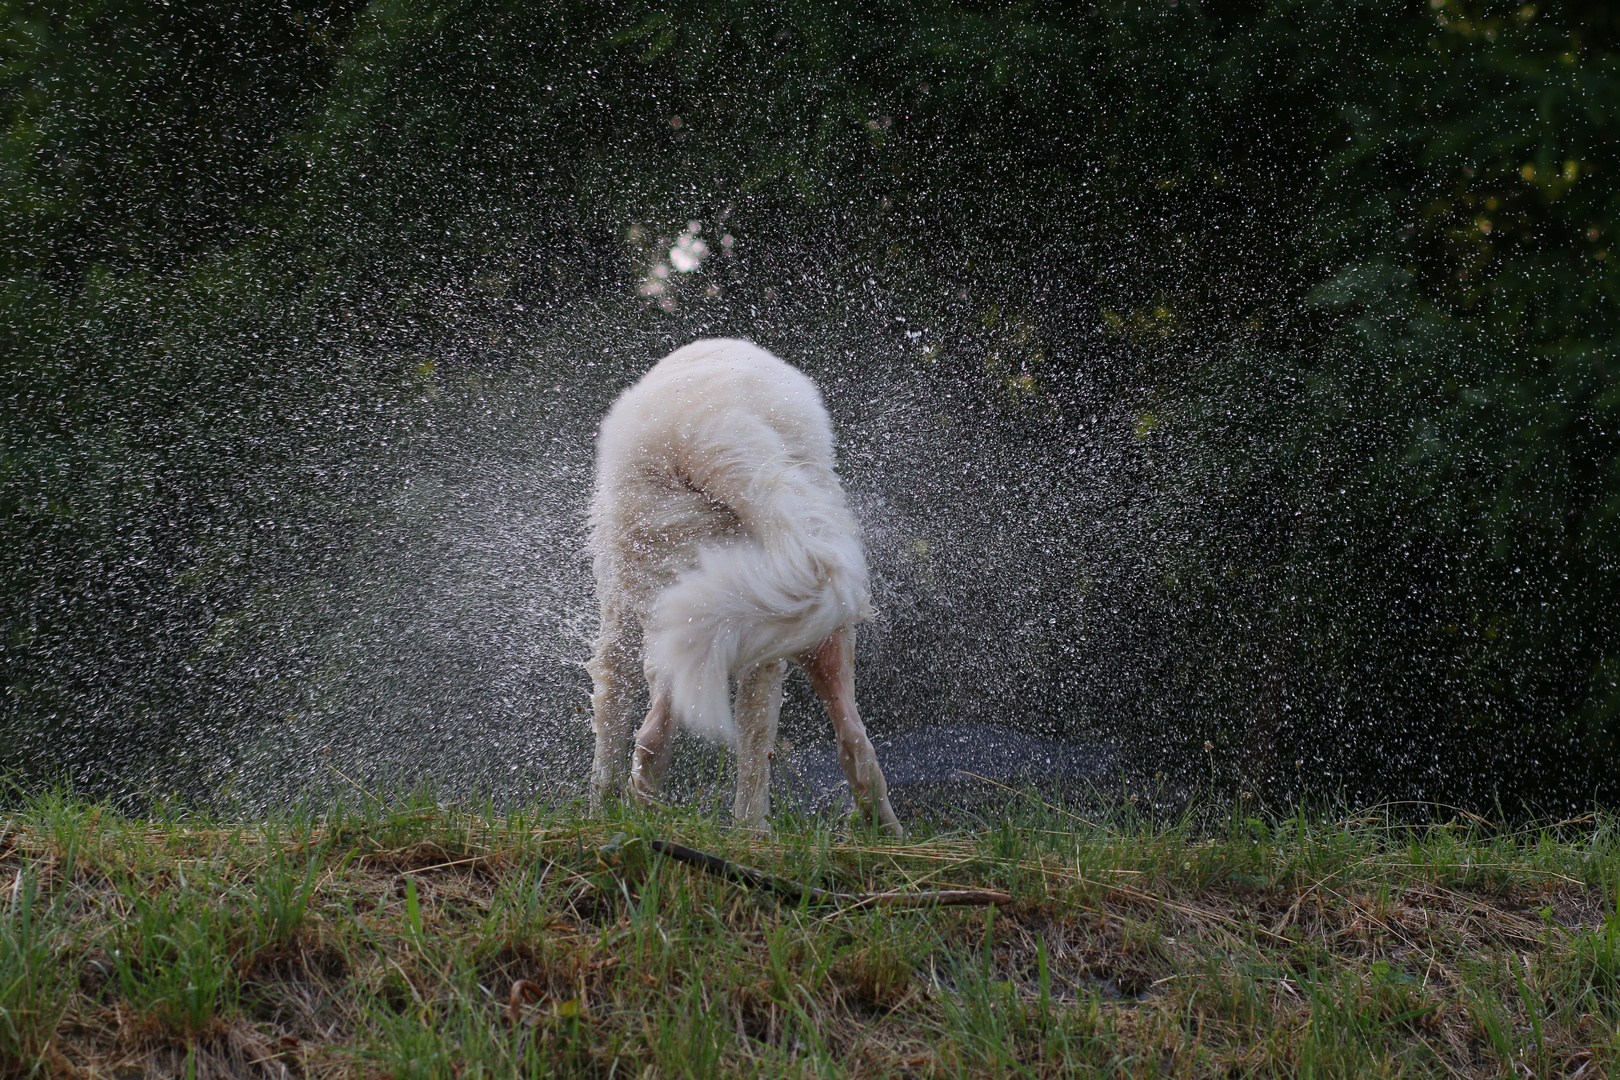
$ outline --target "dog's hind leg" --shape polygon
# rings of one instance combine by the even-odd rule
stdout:
[[[734,821],[739,827],[763,830],[769,809],[770,753],[775,744],[786,666],[784,661],[778,660],[759,665],[739,675],[734,710],[737,739],[737,786],[734,804]]]
[[[629,747],[641,675],[641,635],[639,625],[635,619],[613,608],[604,607],[601,614],[601,628],[594,654],[586,667],[594,682],[592,698],[595,751],[591,774],[591,806],[599,810],[603,800],[619,794],[629,757]]]
[[[858,814],[896,836],[905,833],[894,813],[888,797],[886,782],[855,705],[853,670],[853,628],[845,627],[836,631],[815,648],[797,657],[829,714],[837,737],[839,760],[850,786]]]

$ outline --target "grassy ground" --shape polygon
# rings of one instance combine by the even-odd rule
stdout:
[[[388,808],[367,802],[288,814],[273,822],[134,821],[60,797],[35,797],[0,816],[0,1064],[14,1071],[111,1077],[592,1075],[605,1077],[828,1076],[1620,1076],[1620,821],[1598,816],[1543,829],[1507,832],[1461,816],[1445,825],[1402,827],[1388,813],[1154,826],[1128,817],[1097,824],[1027,798],[1010,808],[1007,823],[978,830],[916,828],[903,843],[801,821],[760,840],[687,811],[592,820],[566,812],[471,813],[413,799]],[[671,838],[798,881],[846,891],[970,884],[1011,892],[1006,908],[895,911],[786,905],[652,853],[651,837]]]

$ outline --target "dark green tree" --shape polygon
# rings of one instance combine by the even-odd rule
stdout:
[[[961,550],[917,568],[886,631],[884,662],[932,674],[872,689],[891,714],[992,716],[1053,730],[1128,733],[1147,769],[1206,776],[1205,741],[1228,777],[1279,798],[1329,790],[1546,806],[1615,799],[1617,683],[1614,316],[1615,22],[1600,5],[890,4],[375,2],[361,6],[8,5],[0,221],[5,240],[0,487],[5,760],[38,776],[70,749],[82,783],[127,788],[244,745],[318,706],[311,673],[407,534],[398,508],[410,478],[471,453],[468,433],[540,368],[588,414],[651,356],[700,333],[754,336],[822,376],[906,389],[947,430],[977,496],[943,505],[922,465],[852,434],[852,468],[884,482],[897,515],[955,522]],[[958,675],[939,628],[957,622],[1011,650],[993,691]],[[701,220],[714,255],[700,275],[645,276],[688,219]],[[533,360],[540,340],[572,340],[603,361]],[[228,766],[186,771],[201,792]]]

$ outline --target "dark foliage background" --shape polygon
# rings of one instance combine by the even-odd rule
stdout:
[[[320,775],[310,761],[387,743],[395,756],[349,766],[491,783],[488,760],[546,760],[547,725],[572,724],[590,608],[577,546],[592,423],[615,391],[669,347],[704,333],[753,337],[818,375],[838,416],[850,484],[869,527],[884,616],[863,647],[864,692],[881,727],[964,716],[1120,742],[1144,772],[1254,786],[1273,800],[1334,793],[1558,810],[1620,795],[1620,535],[1615,245],[1619,23],[1603,4],[965,4],[440,2],[164,4],[6,3],[0,95],[0,514],[0,759],[29,782],[63,776],[102,794],[204,794]],[[689,219],[713,252],[695,273],[647,276]]]

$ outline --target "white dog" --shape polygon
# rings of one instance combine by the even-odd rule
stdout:
[[[639,673],[650,686],[650,710],[636,735],[628,786],[640,802],[657,798],[676,724],[735,746],[739,768],[733,816],[740,825],[762,828],[768,809],[769,766],[788,658],[802,666],[833,721],[842,765],[861,815],[899,834],[884,778],[854,702],[852,662],[855,622],[870,615],[867,570],[858,531],[835,474],[831,425],[816,386],[807,376],[764,350],[740,339],[698,340],[670,354],[619,397],[601,426],[590,526],[602,630],[591,663],[596,744],[592,776],[594,802],[619,788],[630,746]],[[728,699],[730,676],[737,678],[735,718]]]

